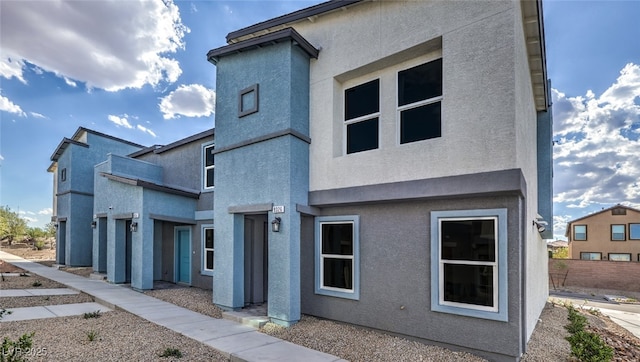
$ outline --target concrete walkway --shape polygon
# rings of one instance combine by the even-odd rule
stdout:
[[[305,361],[314,362],[343,361],[337,357],[310,349],[263,334],[250,327],[227,320],[209,317],[135,291],[131,289],[107,283],[103,281],[89,279],[32,262],[13,255],[0,251],[0,259],[28,271],[90,295],[99,303],[113,309],[121,309],[210,346],[234,361]]]
[[[68,316],[82,315],[85,313],[90,313],[98,311],[101,313],[113,310],[98,303],[92,302],[88,302],[86,303],[79,303],[31,307],[9,308],[11,314],[4,315],[0,323],[15,321],[49,318]]]

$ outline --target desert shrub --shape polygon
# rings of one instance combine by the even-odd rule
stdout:
[[[26,354],[31,350],[32,344],[32,339],[34,332],[22,335],[17,341],[13,341],[7,337],[4,337],[0,353],[0,362],[19,362],[26,361]]]
[[[571,348],[571,354],[583,362],[607,362],[612,360],[613,356],[613,349],[607,345],[598,335],[592,332],[585,331],[585,327],[587,323],[586,317],[579,313],[572,305],[568,307],[569,314],[568,319],[570,322],[565,328],[571,335],[565,338],[569,341]]]
[[[180,350],[176,348],[166,348],[163,353],[158,356],[163,357],[170,357],[181,358],[182,356],[182,354]]]

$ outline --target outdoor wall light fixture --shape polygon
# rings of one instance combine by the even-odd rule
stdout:
[[[278,232],[280,231],[281,219],[280,217],[275,217],[275,218],[271,223],[272,227],[272,231],[274,232]]]
[[[537,228],[538,232],[541,233],[545,231],[548,224],[546,221],[539,219],[538,220],[534,220],[533,223]]]
[[[91,224],[91,228],[94,228],[94,230],[97,226],[97,222],[96,221],[92,221]]]
[[[130,225],[130,231],[133,232],[137,232],[138,224],[137,222],[132,222]]]

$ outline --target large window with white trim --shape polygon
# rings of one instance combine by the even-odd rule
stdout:
[[[370,150],[378,148],[379,140],[380,83],[380,80],[376,79],[345,90],[345,106],[346,146],[346,153],[349,154]]]
[[[206,225],[202,227],[202,270],[203,274],[211,274],[214,269],[214,230],[213,226]]]
[[[506,321],[507,317],[507,278],[506,271],[507,213],[506,209],[491,209],[489,210],[469,210],[432,212],[431,220],[432,274],[432,310],[442,312]]]
[[[212,190],[214,187],[214,173],[215,169],[214,154],[214,144],[203,145],[203,190]]]
[[[351,299],[359,299],[359,216],[343,216],[339,217],[316,217],[315,249],[316,253],[316,274],[315,293],[320,294]]]

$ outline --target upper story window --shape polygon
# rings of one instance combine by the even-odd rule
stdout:
[[[573,240],[582,241],[586,241],[587,239],[587,226],[585,225],[574,225],[573,228]]]
[[[214,152],[214,144],[203,145],[203,189],[210,190],[214,188],[214,172],[215,168],[214,157],[213,150]]]
[[[400,137],[400,144],[414,142],[433,138],[441,137],[441,111],[442,89],[442,58],[398,72],[398,83],[397,87]]]
[[[379,142],[380,86],[380,80],[376,79],[345,90],[345,108],[346,142],[346,153],[348,154],[370,150],[378,148]]]
[[[630,223],[629,226],[629,239],[632,240],[640,240],[640,223]]]
[[[611,225],[611,240],[614,241],[622,241],[626,240],[625,232],[626,226],[626,225],[621,224],[623,225]]]
[[[611,210],[612,215],[626,215],[626,209],[622,208],[615,208]]]

